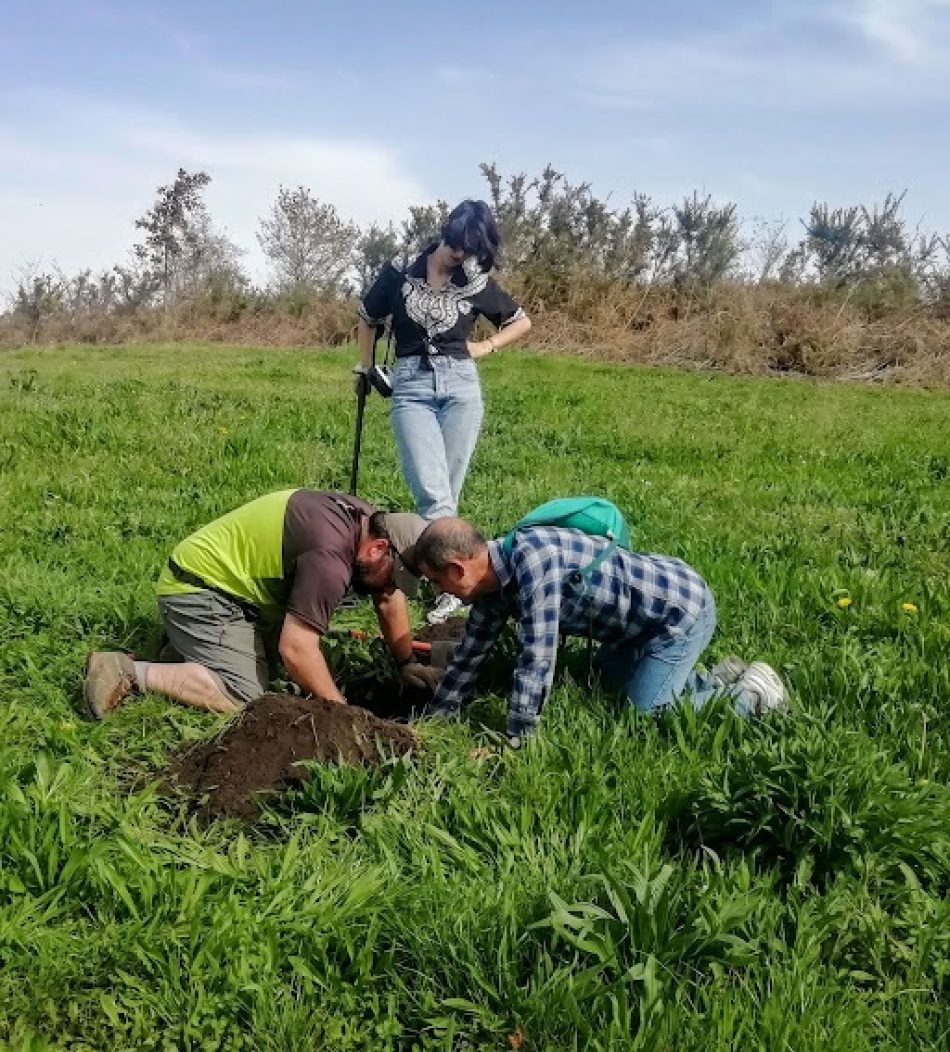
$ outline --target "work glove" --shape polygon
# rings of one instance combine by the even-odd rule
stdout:
[[[459,644],[456,640],[440,640],[431,642],[430,658],[429,658],[431,666],[441,670],[447,669],[451,663]]]
[[[424,665],[418,662],[411,661],[401,667],[399,671],[403,684],[413,689],[424,690],[430,693],[434,692],[442,677],[444,670],[430,666]]]

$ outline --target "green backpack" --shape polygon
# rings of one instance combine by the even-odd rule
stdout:
[[[618,546],[629,549],[631,545],[630,531],[623,515],[613,503],[604,498],[585,496],[581,497],[557,498],[540,505],[518,520],[510,532],[503,538],[502,549],[507,558],[511,556],[517,530],[531,526],[550,526],[580,530],[592,536],[608,538],[611,543],[587,566],[575,572],[574,577],[579,581],[586,579]]]

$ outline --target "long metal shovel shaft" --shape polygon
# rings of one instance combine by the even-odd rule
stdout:
[[[367,396],[365,378],[361,377],[362,382],[357,398],[357,408],[352,465],[349,491],[353,496],[357,496],[357,488],[364,412]]]

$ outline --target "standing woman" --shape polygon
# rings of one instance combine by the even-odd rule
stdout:
[[[405,271],[396,260],[386,266],[364,298],[359,311],[360,364],[355,367],[357,390],[371,366],[376,328],[391,316],[396,352],[391,420],[404,474],[420,516],[429,521],[457,515],[458,500],[483,418],[483,402],[475,361],[524,337],[532,323],[518,304],[490,277],[500,246],[499,232],[487,203],[466,199],[450,213],[441,231],[440,241],[431,243]],[[427,618],[437,624],[456,612],[463,604],[453,596],[442,593]],[[485,317],[498,331],[485,341],[469,340],[478,316]]]

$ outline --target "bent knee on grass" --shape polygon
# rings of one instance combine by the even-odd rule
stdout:
[[[148,668],[146,687],[149,691],[166,695],[184,704],[221,713],[232,714],[240,711],[241,705],[228,694],[220,677],[203,665],[193,662],[168,664],[151,663]]]

